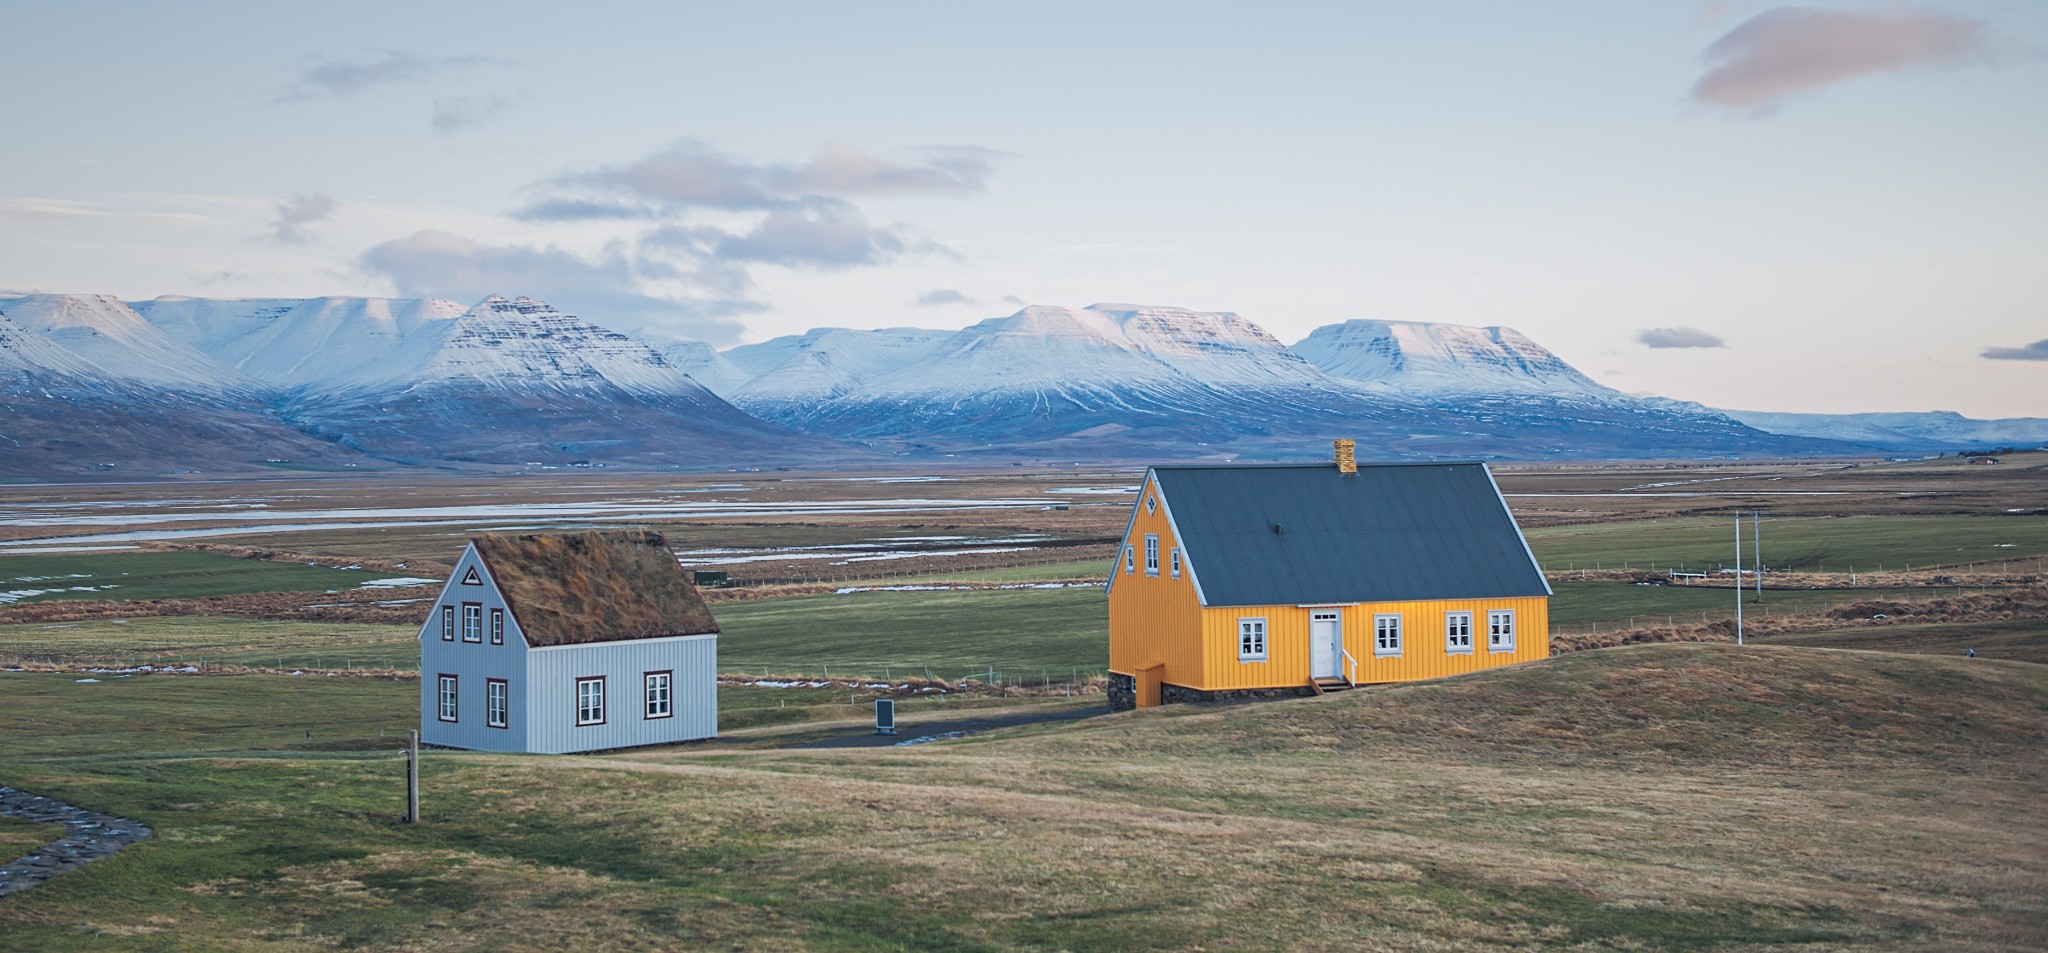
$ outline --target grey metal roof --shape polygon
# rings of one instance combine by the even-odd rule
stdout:
[[[1356,474],[1344,475],[1332,464],[1307,465],[1159,467],[1152,469],[1207,606],[1334,603],[1548,595],[1548,586],[1488,471],[1479,463],[1360,465]]]

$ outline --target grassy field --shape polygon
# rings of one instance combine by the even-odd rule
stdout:
[[[136,553],[83,553],[0,557],[0,592],[63,589],[67,591],[28,596],[10,601],[37,602],[74,599],[117,600],[175,599],[266,592],[290,592],[353,589],[389,574],[243,559],[206,553],[144,552]],[[70,591],[75,587],[92,587],[92,591]]]
[[[1558,627],[1575,627],[1597,622],[1604,626],[1626,624],[1633,618],[1643,625],[1663,624],[1673,616],[1677,622],[1700,621],[1702,611],[1711,619],[1733,617],[1735,593],[1727,588],[1643,585],[1609,581],[1560,581],[1552,583],[1551,624]],[[1761,602],[1751,593],[1745,600],[1745,613],[1761,616],[1835,606],[1867,599],[1892,598],[1923,599],[1936,592],[1929,589],[1872,589],[1846,590],[1768,590]]]
[[[0,626],[0,660],[190,662],[268,666],[383,668],[417,670],[419,655],[412,626],[400,626],[181,616],[52,623],[35,623]]]
[[[1766,644],[1803,646],[1934,655],[1958,656],[1973,648],[1979,658],[2048,663],[2048,620],[2004,620],[1992,622],[1873,626],[1771,636],[1758,640]]]
[[[169,722],[205,721],[207,748],[290,741],[288,719],[335,705],[323,692],[371,682],[270,679],[231,715],[212,711],[222,700],[143,687],[132,695],[46,695],[75,686],[46,677],[0,675],[0,761],[11,784],[152,824],[156,838],[0,905],[0,950],[486,949],[567,946],[595,949],[877,950],[1150,949],[1619,950],[1915,948],[1957,950],[2040,948],[2048,936],[2048,832],[2033,818],[2048,789],[2048,666],[1800,648],[1690,645],[1603,650],[1457,679],[1231,709],[1170,708],[907,749],[756,751],[697,745],[603,757],[522,757],[429,753],[423,826],[398,825],[399,762],[374,752],[177,753]],[[110,723],[146,695],[157,698],[141,728]],[[49,736],[105,730],[117,754]],[[51,707],[72,712],[53,724],[17,717]]]
[[[936,676],[953,679],[993,667],[1013,679],[1065,678],[1076,668],[1083,674],[1101,672],[1107,665],[1106,600],[1099,588],[855,593],[717,605],[716,616],[724,633],[719,642],[720,667],[727,671],[822,673],[830,665],[834,674],[923,674],[927,665]]]
[[[2027,564],[2048,555],[2048,521],[2026,516],[1858,516],[1834,518],[1764,518],[1762,525],[1762,549],[1768,567],[1836,571],[1942,566],[2005,560]],[[1726,565],[1733,557],[1733,519],[1690,518],[1528,529],[1525,536],[1544,567],[1554,572],[1572,567],[1679,569],[1693,571]],[[1747,554],[1753,538],[1746,522],[1742,544]]]

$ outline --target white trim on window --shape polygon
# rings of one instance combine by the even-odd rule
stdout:
[[[440,674],[437,680],[437,719],[444,722],[458,722],[458,710],[457,675]]]
[[[605,702],[606,686],[606,676],[576,678],[575,683],[576,713],[578,726],[600,725],[606,722]]]
[[[483,639],[483,606],[479,603],[464,602],[462,606],[462,641],[468,643],[481,643]]]
[[[1145,504],[1145,508],[1147,515],[1151,515],[1157,510],[1157,501],[1156,494],[1148,490]]]
[[[643,718],[648,720],[673,717],[673,690],[674,680],[673,671],[644,672],[644,697]]]
[[[1515,652],[1515,610],[1488,610],[1488,646],[1490,652]]]
[[[503,729],[509,727],[509,682],[504,679],[486,679],[486,727]]]
[[[1259,661],[1266,661],[1268,657],[1267,630],[1267,619],[1263,617],[1245,617],[1239,619],[1240,662]]]
[[[492,608],[490,612],[490,644],[495,645],[503,645],[505,638],[505,610],[501,608]]]
[[[1146,534],[1145,539],[1145,569],[1147,575],[1155,577],[1159,575],[1160,566],[1159,551],[1159,537],[1155,534]]]
[[[1123,551],[1124,563],[1124,570],[1126,574],[1131,574],[1135,572],[1135,548],[1126,544]]]
[[[1170,570],[1172,578],[1179,578],[1182,574],[1182,562],[1181,551],[1179,547],[1169,547],[1170,563]]]
[[[1376,657],[1399,657],[1402,653],[1402,615],[1392,613],[1381,613],[1374,616],[1374,653]]]
[[[1472,632],[1473,616],[1472,612],[1451,612],[1446,614],[1446,653],[1451,654],[1473,654]]]
[[[455,637],[455,625],[454,606],[445,604],[441,607],[441,641],[453,641]]]

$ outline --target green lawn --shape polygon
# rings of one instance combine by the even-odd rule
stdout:
[[[1623,624],[1633,619],[1642,625],[1702,621],[1702,611],[1708,620],[1734,616],[1735,592],[1728,588],[1644,585],[1610,581],[1560,581],[1552,583],[1551,624],[1558,627],[1583,626],[1593,622]],[[1773,613],[1804,611],[1869,599],[1923,599],[1938,594],[1938,590],[1920,589],[1768,590],[1760,602],[1752,592],[1744,600],[1745,613],[1764,618]]]
[[[272,666],[282,663],[293,666],[417,669],[418,657],[413,626],[306,622],[233,618],[177,616],[0,625],[0,660],[44,660],[86,662],[215,663]]]
[[[1006,568],[935,573],[911,577],[890,578],[850,583],[846,585],[895,585],[945,581],[1002,583],[1078,579],[1100,579],[1106,581],[1113,564],[1112,560],[1102,559]]]
[[[144,678],[82,686],[62,677],[0,674],[0,782],[152,825],[155,837],[0,904],[0,950],[625,949],[884,951],[1389,949],[1438,950],[2036,949],[2045,941],[2037,825],[2048,681],[2044,666],[1790,648],[1683,645],[1597,651],[1454,679],[1223,709],[1176,707],[904,749],[794,752],[699,744],[605,756],[501,756],[429,751],[423,761],[423,825],[398,824],[403,771],[387,745],[321,745],[416,704],[411,683],[264,677]]]
[[[1768,644],[1958,656],[1973,648],[1977,658],[2048,663],[2048,620],[2003,620],[1999,621],[1906,625],[1877,625],[1759,637],[1757,641]]]
[[[1039,680],[1041,673],[1060,679],[1077,669],[1084,675],[1107,668],[1106,598],[1100,589],[1070,589],[856,593],[723,604],[714,608],[723,633],[719,648],[721,670],[784,673],[796,672],[871,675],[922,675],[927,665],[933,674],[950,680],[993,667],[1009,679]]]
[[[1860,516],[1835,518],[1764,518],[1762,525],[1762,549],[1767,566],[1834,571],[1896,569],[2007,560],[2030,565],[2048,553],[2048,520],[2027,516]],[[1546,570],[1557,571],[1578,567],[1677,569],[1691,571],[1724,565],[1733,558],[1733,519],[1691,518],[1683,519],[1527,529],[1530,545]],[[1751,529],[1744,523],[1745,564],[1750,561]]]
[[[64,590],[10,600],[25,603],[65,600],[131,600],[176,599],[267,592],[291,592],[353,589],[372,579],[389,578],[392,574],[243,559],[208,553],[140,552],[136,553],[83,553],[0,557],[0,593],[51,590]]]

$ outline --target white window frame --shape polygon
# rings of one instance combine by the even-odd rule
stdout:
[[[1151,515],[1156,511],[1157,505],[1156,494],[1148,493],[1145,503],[1145,507],[1147,515]]]
[[[440,673],[437,677],[437,717],[439,721],[453,723],[459,720],[458,676]]]
[[[602,676],[575,678],[576,725],[580,727],[606,724],[606,713],[607,676]],[[594,695],[586,695],[586,689],[591,686],[595,687]],[[594,710],[595,718],[590,716]],[[590,702],[594,696],[594,705]]]
[[[1145,567],[1147,575],[1155,577],[1159,575],[1160,566],[1159,553],[1159,537],[1155,534],[1146,534],[1145,539]]]
[[[652,720],[672,717],[674,713],[673,700],[674,674],[672,670],[645,672],[643,678],[643,720]]]
[[[1509,609],[1488,611],[1489,652],[1502,653],[1510,653],[1515,651],[1515,610]]]
[[[490,728],[504,729],[509,727],[509,681],[505,679],[486,679],[486,726]]]
[[[455,641],[455,626],[454,605],[444,604],[440,607],[441,623],[441,641]]]
[[[503,645],[505,636],[505,609],[493,607],[490,611],[490,645]]]
[[[1267,617],[1242,617],[1238,619],[1239,629],[1239,656],[1241,662],[1264,661],[1268,659],[1268,638]]]
[[[1448,612],[1446,616],[1446,653],[1469,655],[1474,653],[1472,638],[1473,612]]]
[[[1180,578],[1182,571],[1182,558],[1180,550],[1178,546],[1169,548],[1171,575],[1174,578]]]
[[[1376,657],[1400,657],[1403,652],[1403,616],[1397,613],[1376,613],[1374,617],[1374,653]]]
[[[1127,574],[1131,574],[1135,572],[1135,548],[1126,544],[1123,551],[1124,563],[1124,570]]]
[[[462,628],[462,641],[466,643],[481,644],[484,638],[483,627],[483,607],[481,603],[465,602],[461,604],[462,612],[461,624]]]

